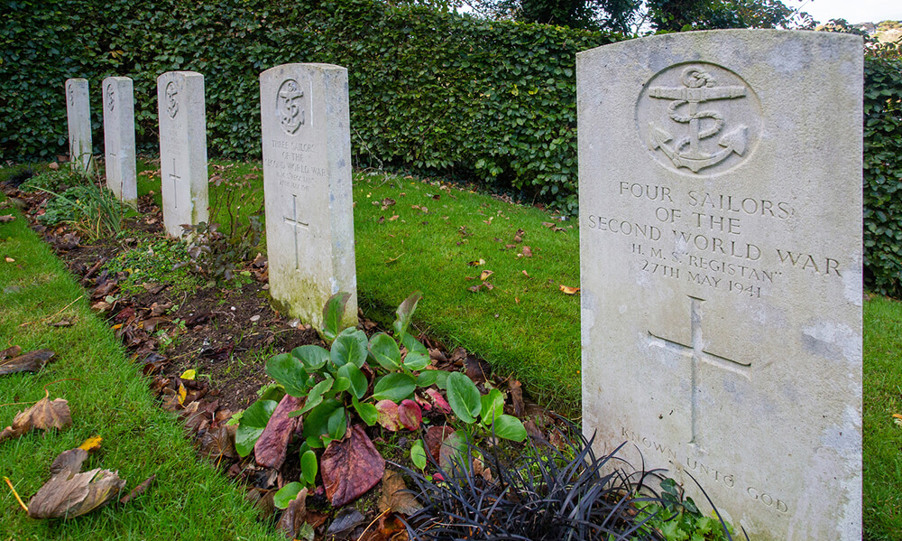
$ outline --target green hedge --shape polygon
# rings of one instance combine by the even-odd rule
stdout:
[[[6,99],[0,104],[0,149],[5,158],[23,160],[65,153],[66,123],[62,88],[65,78],[83,76],[91,82],[96,151],[102,141],[98,85],[105,75],[125,75],[134,78],[138,147],[152,152],[157,147],[155,77],[168,70],[189,69],[205,74],[210,153],[226,157],[255,158],[260,156],[258,75],[262,70],[284,62],[330,62],[349,68],[353,145],[359,165],[397,165],[425,172],[458,173],[554,201],[575,210],[577,174],[576,154],[575,52],[614,41],[611,35],[540,25],[492,22],[420,8],[396,8],[369,0],[347,0],[343,2],[235,0],[213,2],[64,0],[55,2],[12,2],[1,31],[0,86]]]
[[[133,0],[7,1],[0,24],[0,151],[2,158],[20,161],[52,157],[66,152],[66,124],[63,85],[67,77],[86,77],[91,85],[95,153],[101,153],[102,138],[99,82],[108,75],[128,75],[135,80],[136,137],[140,150],[157,152],[156,76],[170,70],[195,70],[205,75],[209,150],[211,155],[245,159],[260,158],[258,73],[285,62],[330,62],[349,68],[353,150],[358,166],[399,166],[427,173],[456,174],[576,210],[577,167],[574,53],[616,40],[613,35],[540,25],[487,21],[420,8],[396,8],[374,0],[223,0],[204,2]],[[900,68],[894,61],[866,59],[865,186],[866,283],[880,292],[902,295],[902,203],[894,195],[900,188]]]
[[[865,64],[864,137],[864,235],[866,283],[876,292],[902,298],[902,59],[892,59],[869,58]]]

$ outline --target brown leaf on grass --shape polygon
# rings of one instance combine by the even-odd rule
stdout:
[[[580,290],[580,288],[578,287],[571,287],[563,285],[559,285],[560,291],[561,291],[565,294],[569,295],[573,295],[577,294]]]
[[[58,455],[50,467],[50,471],[51,475],[55,475],[67,470],[70,472],[77,472],[81,471],[82,464],[89,457],[89,452],[81,447],[77,447],[63,452]]]
[[[321,459],[321,470],[327,496],[333,507],[340,507],[356,499],[369,490],[381,480],[386,463],[360,425],[351,426],[345,438],[340,441],[331,441]]]
[[[80,473],[67,469],[55,475],[41,487],[28,504],[28,513],[31,518],[40,519],[60,518],[69,519],[91,512],[116,497],[125,484],[125,480],[119,478],[117,472],[98,468],[84,473]]]
[[[21,346],[15,345],[4,350],[0,351],[0,362],[8,358],[15,357],[19,355],[22,350]]]
[[[493,273],[493,271],[489,270],[483,270],[481,274],[480,275],[480,280],[484,281],[488,279]]]
[[[68,403],[65,399],[57,399],[50,401],[46,396],[32,407],[16,415],[11,426],[5,428],[0,434],[0,442],[23,435],[33,429],[47,430],[51,428],[61,429],[72,424]]]
[[[529,246],[524,245],[522,251],[522,255],[525,257],[532,257],[532,252]]]
[[[519,418],[523,416],[525,412],[525,405],[523,396],[521,383],[517,380],[510,380],[508,384],[509,392],[513,407],[514,415]]]
[[[0,360],[0,375],[4,375],[21,372],[36,372],[42,369],[45,365],[55,354],[54,350],[46,349],[42,349],[33,351],[4,360]]]
[[[523,235],[525,235],[525,231],[522,229],[518,229],[513,239],[515,243],[519,243],[522,242]]]
[[[156,475],[154,474],[133,489],[126,495],[122,497],[119,501],[120,504],[126,504],[136,497],[144,493],[150,486],[154,482]]]
[[[288,444],[300,421],[300,417],[289,417],[290,413],[301,408],[304,399],[286,394],[279,403],[269,420],[264,430],[254,446],[255,459],[259,465],[277,469],[281,467],[286,457]]]
[[[382,493],[378,501],[378,507],[381,512],[385,512],[389,509],[394,512],[410,516],[424,508],[420,503],[408,489],[400,473],[390,470],[385,470],[382,482]]]
[[[306,522],[306,518],[307,512],[306,508],[307,488],[302,488],[294,500],[292,500],[282,514],[281,518],[277,526],[277,530],[281,531],[290,539],[295,539],[298,533]]]
[[[74,318],[62,319],[53,323],[49,323],[48,326],[59,327],[71,327],[78,319],[73,317]]]
[[[0,223],[7,223],[12,221],[15,220],[15,216],[11,214],[6,214],[8,215],[0,215]]]

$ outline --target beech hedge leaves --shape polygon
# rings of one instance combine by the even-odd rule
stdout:
[[[84,76],[90,82],[95,154],[103,151],[99,84],[106,75],[132,76],[135,86],[136,140],[140,151],[158,152],[156,77],[169,70],[195,70],[205,75],[209,153],[213,156],[243,159],[260,158],[259,73],[274,65],[290,62],[325,62],[345,66],[349,73],[352,147],[357,166],[398,166],[424,173],[459,175],[551,203],[565,211],[576,212],[577,169],[575,52],[620,40],[618,35],[525,23],[489,21],[417,7],[395,7],[372,0],[220,0],[204,2],[169,0],[12,0],[6,3],[0,26],[0,158],[21,161],[49,158],[67,153],[64,80]],[[898,61],[868,59],[865,80],[865,246],[868,283],[880,292],[902,295],[902,226],[900,222],[899,99],[902,82]]]

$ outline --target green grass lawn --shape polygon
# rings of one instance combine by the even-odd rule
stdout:
[[[70,521],[38,521],[27,517],[4,482],[0,486],[0,539],[281,539],[270,526],[256,521],[256,514],[239,489],[206,462],[198,461],[188,440],[184,438],[179,420],[157,406],[137,365],[131,362],[107,325],[91,312],[84,291],[46,245],[29,229],[21,216],[11,223],[0,224],[0,350],[17,343],[26,351],[47,347],[57,352],[54,361],[37,374],[24,373],[0,377],[0,427],[10,425],[16,413],[43,397],[47,388],[51,398],[65,398],[69,402],[74,426],[59,432],[34,432],[0,443],[0,476],[8,477],[26,502],[50,476],[48,467],[59,452],[76,447],[93,435],[103,436],[103,446],[85,463],[85,470],[99,467],[118,471],[130,490],[154,473],[157,480],[146,493],[124,506],[114,505]],[[72,327],[53,327],[46,324],[63,319],[75,320]],[[12,212],[6,207],[0,214]]]
[[[864,404],[863,421],[864,443],[863,447],[864,459],[864,520],[868,540],[902,540],[902,427],[894,423],[893,414],[902,414],[902,302],[877,297],[864,304]]]

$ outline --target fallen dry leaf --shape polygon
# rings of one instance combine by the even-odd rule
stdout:
[[[321,459],[321,470],[327,496],[333,507],[340,507],[356,499],[376,485],[382,478],[386,463],[359,424],[352,425],[343,441],[331,441]]]
[[[72,424],[68,403],[65,399],[56,399],[52,401],[46,396],[32,407],[16,415],[11,426],[5,428],[0,434],[0,442],[23,435],[33,429],[47,430],[51,428],[61,429]]]
[[[302,488],[294,500],[292,500],[282,514],[281,518],[277,526],[277,530],[281,531],[290,539],[295,539],[298,533],[306,522],[306,518],[307,512],[306,508],[307,488]]]
[[[281,467],[286,457],[288,444],[300,421],[300,417],[289,417],[290,413],[301,408],[304,399],[286,394],[281,400],[271,416],[266,426],[254,446],[255,459],[259,465],[277,469]]]
[[[64,471],[75,472],[79,472],[84,461],[88,458],[89,451],[79,447],[62,452],[58,455],[50,467],[50,472],[53,476]]]
[[[133,489],[126,495],[122,497],[119,501],[120,504],[126,504],[133,499],[146,491],[155,479],[156,475],[154,474]]]
[[[483,270],[481,274],[480,275],[480,280],[484,281],[488,279],[493,273],[493,271],[489,270]]]
[[[390,470],[385,470],[382,482],[382,493],[378,501],[378,507],[381,512],[385,512],[389,509],[394,512],[410,516],[424,508],[420,503],[408,489],[400,473]]]
[[[898,414],[893,414],[894,421],[896,425],[902,426],[902,415]]]
[[[4,350],[0,351],[0,362],[8,358],[13,357],[20,355],[22,350],[21,346],[15,345]]]
[[[54,350],[46,349],[40,349],[16,356],[6,360],[0,360],[0,375],[4,375],[21,372],[36,372],[42,369],[45,365],[55,354]]]
[[[7,256],[6,258],[5,256],[5,261],[8,263],[16,262],[14,261],[16,260],[12,258]]]
[[[102,437],[98,435],[89,438],[78,447],[88,452],[92,452],[97,450],[101,445],[102,441]]]
[[[580,290],[580,288],[578,287],[571,287],[563,285],[559,285],[560,291],[561,291],[565,294],[569,295],[573,295],[577,294]]]
[[[78,473],[89,452],[79,447],[60,454],[54,462],[51,471],[58,470],[38,491],[32,498],[28,505],[28,513],[31,518],[40,519],[60,518],[69,519],[85,514],[98,508],[114,498],[125,485],[125,481],[115,472],[98,468],[84,473]]]
[[[7,223],[12,221],[15,220],[15,216],[11,214],[6,214],[8,215],[0,215],[0,223]]]

